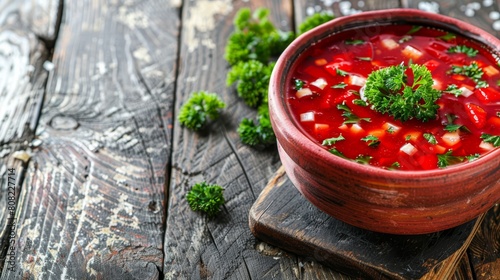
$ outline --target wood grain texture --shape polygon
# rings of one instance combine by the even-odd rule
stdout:
[[[379,279],[449,279],[454,273],[457,265],[480,225],[481,219],[450,230],[430,234],[409,236],[402,236],[372,232],[356,228],[334,219],[317,209],[309,203],[305,199],[292,184],[281,168],[263,191],[250,211],[250,227],[252,231],[258,238],[271,244],[319,262],[325,263],[337,270],[356,277],[367,277]]]
[[[54,69],[50,74],[39,128],[37,134],[42,143],[33,153],[19,200],[19,227],[17,231],[16,272],[4,271],[3,278],[12,279],[160,279],[162,274],[162,253],[165,212],[165,186],[168,180],[168,172],[173,101],[179,19],[179,7],[163,1],[89,1],[72,2],[64,7],[64,16],[53,56]]]
[[[308,16],[318,12],[325,11],[331,12],[336,17],[348,15],[365,11],[385,9],[396,8],[400,8],[400,1],[398,0],[380,1],[376,0],[354,1],[327,1],[317,0],[313,1],[301,0],[294,0],[295,10],[294,18],[296,23],[296,27]]]
[[[16,22],[24,27],[24,29],[30,31],[38,36],[43,40],[52,44],[56,38],[57,35],[63,0],[4,0],[0,2],[0,22]]]
[[[405,7],[419,9],[438,13],[462,20],[478,27],[498,37],[500,36],[500,23],[492,13],[493,12],[500,12],[498,1],[491,1],[455,0],[425,1],[409,0],[404,0],[403,3]]]
[[[472,242],[469,248],[469,258],[474,270],[474,274],[478,280],[488,280],[499,279],[500,273],[500,205],[496,204],[490,211],[486,213],[485,219],[481,227]]]
[[[169,204],[165,243],[165,255],[164,270],[166,279],[196,279],[200,278],[219,279],[292,279],[302,275],[310,275],[316,271],[307,266],[299,266],[300,261],[296,256],[288,257],[261,248],[261,243],[253,237],[248,227],[248,212],[252,204],[280,163],[275,148],[266,150],[257,150],[244,145],[240,141],[236,130],[243,117],[254,118],[256,111],[248,107],[237,96],[233,88],[227,88],[225,82],[228,69],[227,62],[223,59],[224,47],[233,29],[233,18],[237,11],[246,5],[254,10],[258,7],[270,8],[272,21],[283,30],[291,30],[292,10],[291,1],[251,1],[251,4],[240,1],[185,1],[183,8],[183,24],[178,83],[176,94],[176,108],[180,107],[189,97],[192,92],[202,90],[218,93],[227,104],[223,114],[219,120],[200,132],[194,132],[181,127],[175,122],[173,141],[172,177],[169,190]],[[192,185],[202,181],[219,184],[225,188],[224,194],[226,201],[222,212],[212,220],[190,210],[185,200],[185,195]],[[336,274],[326,269],[319,272],[330,276]]]

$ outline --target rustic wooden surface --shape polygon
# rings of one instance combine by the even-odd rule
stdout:
[[[368,10],[401,7],[413,7],[447,14],[471,22],[500,37],[499,1],[432,1],[394,0],[389,1],[261,0],[241,1],[221,0],[171,1],[149,0],[84,0],[80,1],[0,0],[0,207],[0,266],[3,279],[353,279],[311,259],[303,258],[262,242],[253,236],[248,225],[248,211],[281,164],[275,148],[256,150],[242,144],[235,130],[242,118],[255,116],[255,111],[247,107],[225,83],[228,66],[222,57],[226,40],[232,30],[232,18],[240,7],[268,7],[273,21],[282,30],[293,30],[304,17],[315,11],[330,10],[337,16]],[[499,207],[490,211],[455,272],[454,279],[498,279],[500,267]],[[205,90],[219,93],[228,105],[221,119],[200,134],[181,128],[176,120],[176,113],[192,91]],[[221,214],[212,220],[189,210],[184,198],[191,185],[202,180],[224,185],[226,201]],[[9,181],[15,180],[15,214],[9,211]]]

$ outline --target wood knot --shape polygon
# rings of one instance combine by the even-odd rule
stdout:
[[[78,128],[79,124],[74,118],[66,116],[58,115],[54,117],[53,117],[51,121],[50,122],[50,126],[58,130],[73,130],[77,128]]]

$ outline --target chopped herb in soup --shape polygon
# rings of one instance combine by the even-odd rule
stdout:
[[[358,162],[388,169],[411,170],[429,170],[472,161],[500,146],[500,69],[498,58],[475,41],[445,31],[419,26],[391,25],[377,27],[379,32],[374,33],[371,28],[345,31],[335,35],[335,39],[325,39],[305,51],[294,65],[286,96],[290,110],[305,133],[334,155]]]

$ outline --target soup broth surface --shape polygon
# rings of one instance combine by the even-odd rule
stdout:
[[[497,58],[484,47],[469,39],[441,30],[421,26],[399,25],[388,25],[371,28],[344,31],[331,38],[324,39],[306,50],[294,64],[286,92],[286,98],[290,111],[305,134],[334,155],[358,162],[388,169],[411,170],[430,170],[473,161],[496,148],[500,143],[500,71]],[[377,112],[363,94],[368,76],[374,71],[396,65],[408,67],[412,64],[423,65],[432,73],[432,88],[442,92],[436,103],[439,107],[434,119],[424,121],[414,118],[403,121],[396,119],[388,113]],[[410,85],[415,77],[407,70],[406,80]]]

